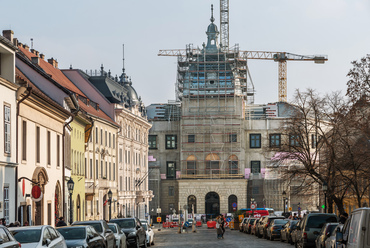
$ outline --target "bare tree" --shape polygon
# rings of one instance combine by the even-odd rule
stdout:
[[[370,55],[366,55],[368,56],[362,58],[358,61],[355,61],[351,62],[353,66],[353,68],[348,72],[347,77],[349,77],[349,81],[347,83],[347,93],[346,95],[350,98],[352,102],[357,102],[363,95],[370,96]]]

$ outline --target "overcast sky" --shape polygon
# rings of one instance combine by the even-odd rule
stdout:
[[[45,54],[46,58],[55,57],[59,63],[59,68],[69,68],[70,64],[75,68],[86,70],[99,69],[102,62],[106,71],[110,69],[113,75],[120,75],[122,71],[122,44],[125,44],[125,61],[126,73],[132,77],[133,85],[147,106],[152,103],[163,103],[175,98],[176,64],[176,57],[157,57],[159,49],[183,49],[191,42],[196,48],[206,41],[206,29],[210,22],[210,5],[214,4],[216,23],[219,27],[219,0],[213,0],[68,0],[17,0],[0,0],[1,11],[0,20],[1,29],[12,29],[20,42],[31,45],[30,39],[33,38],[35,49]],[[347,79],[346,75],[351,67],[351,61],[360,59],[370,52],[370,2],[365,0],[230,0],[230,45],[238,43],[241,50],[262,51],[278,51],[306,55],[326,54],[330,60],[324,64],[314,64],[313,62],[293,61],[288,62],[288,102],[295,89],[313,88],[323,93],[340,90],[345,93]],[[272,61],[250,60],[249,65],[256,92],[255,103],[270,103],[278,100],[278,64]]]

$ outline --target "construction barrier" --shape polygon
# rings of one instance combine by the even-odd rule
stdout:
[[[178,222],[171,222],[171,227],[178,227]]]
[[[207,221],[207,228],[216,228],[216,221]]]
[[[196,227],[202,227],[202,222],[200,221],[196,221]]]
[[[170,222],[163,222],[162,224],[163,228],[170,228]]]

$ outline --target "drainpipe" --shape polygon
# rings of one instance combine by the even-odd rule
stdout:
[[[17,105],[16,116],[16,162],[17,166],[15,168],[15,220],[19,219],[18,218],[18,195],[18,152],[19,154],[18,145],[18,136],[19,138],[18,131],[18,121],[20,106],[21,103],[29,97],[32,92],[32,87],[27,87],[26,90],[28,91],[27,95],[22,98],[22,99],[18,101]],[[24,87],[22,87],[18,89],[18,91],[23,88]]]

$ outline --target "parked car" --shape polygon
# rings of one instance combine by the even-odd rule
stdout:
[[[296,228],[298,221],[299,220],[293,220],[289,219],[289,220],[282,228],[280,237],[280,241],[282,242],[286,241],[291,244],[293,244],[292,237],[292,233]]]
[[[146,238],[147,246],[155,245],[154,244],[154,233],[153,229],[149,226],[148,225],[147,223],[144,223],[143,226],[146,232]]]
[[[267,229],[266,235],[268,239],[269,239],[272,241],[276,238],[280,238],[281,230],[284,225],[290,220],[286,219],[273,219],[270,224],[268,228]]]
[[[5,226],[1,225],[0,226],[0,248],[20,248],[21,246],[20,242],[17,241]]]
[[[360,209],[355,209],[345,223],[342,232],[337,232],[337,239],[339,243],[340,247],[351,248],[368,248],[370,245],[370,208],[358,208]]]
[[[66,244],[68,248],[80,247],[87,248],[104,248],[105,246],[104,238],[99,234],[96,231],[93,227],[89,226],[63,226],[65,227],[61,227],[57,228],[57,231],[64,237]]]
[[[114,234],[116,242],[116,248],[126,248],[127,246],[126,236],[125,234],[118,225],[117,223],[107,223],[109,228],[111,229]]]
[[[106,248],[115,248],[115,237],[113,233],[109,228],[105,220],[90,220],[88,221],[77,221],[72,223],[72,226],[79,225],[89,225],[91,226],[103,237],[105,242]]]
[[[326,239],[325,244],[325,248],[335,248],[339,247],[338,245],[339,243],[336,238],[337,234],[337,232],[341,232],[343,227],[343,224],[339,224],[334,230],[331,235],[331,236]]]
[[[340,223],[326,223],[322,228],[320,232],[315,241],[316,245],[316,248],[325,248],[325,242],[328,237],[330,237],[330,236],[334,230],[338,225]]]
[[[292,230],[291,235],[291,244],[296,246],[297,238],[298,231],[297,229],[299,225],[300,227],[301,220],[298,220],[298,221],[294,229]]]
[[[272,221],[272,220],[277,219],[285,219],[285,217],[280,216],[267,216],[267,217],[263,219],[262,223],[260,223],[258,230],[259,238],[264,237],[262,238],[267,238],[267,229],[269,228]]]
[[[126,218],[112,219],[111,218],[110,223],[117,223],[120,227],[122,231],[126,234],[126,239],[129,245],[132,245],[137,247],[141,246],[145,247],[147,246],[146,239],[146,232],[139,219],[135,217],[136,218]]]
[[[259,221],[260,221],[260,219],[256,219],[251,227],[251,229],[250,234],[257,236],[257,230],[259,229],[257,229]]]
[[[264,220],[267,219],[268,216],[263,216],[261,217],[260,217],[258,222],[256,226],[255,235],[260,238],[263,236],[260,236],[260,229],[263,229],[262,225]]]
[[[333,223],[338,222],[338,218],[335,214],[327,213],[311,213],[304,216],[304,217],[297,228],[297,235],[296,246],[299,248],[315,247],[315,241],[321,229],[325,224],[326,223]]]
[[[244,231],[245,232],[249,234],[251,233],[252,225],[254,225],[254,224],[256,220],[256,218],[249,218],[246,224]]]
[[[239,230],[240,232],[244,232],[244,226],[246,223],[248,219],[249,218],[243,218],[239,225]]]
[[[9,230],[17,241],[20,243],[23,248],[41,248],[46,246],[49,248],[67,248],[67,246],[64,237],[52,227],[47,225],[40,225],[38,226],[14,227],[9,228]]]

